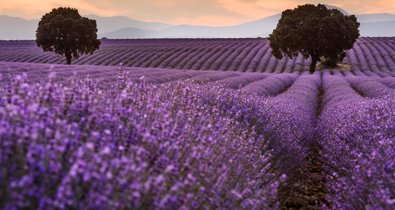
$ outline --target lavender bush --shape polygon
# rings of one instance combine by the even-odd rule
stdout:
[[[277,175],[269,172],[271,156],[264,137],[257,134],[252,127],[248,127],[236,120],[221,114],[218,107],[203,102],[201,98],[211,91],[212,87],[199,86],[189,82],[182,82],[158,86],[141,83],[124,82],[122,79],[109,85],[93,80],[77,81],[64,85],[52,81],[32,84],[26,83],[26,73],[3,88],[0,100],[0,162],[2,169],[0,174],[1,196],[0,203],[2,208],[9,209],[31,208],[38,209],[207,209],[215,208],[226,209],[257,209],[278,208],[276,193],[278,182]]]
[[[11,62],[0,62],[0,208],[5,209],[273,209],[286,208],[288,201],[299,201],[288,197],[297,194],[308,202],[321,202],[323,208],[338,209],[395,209],[394,143],[395,139],[395,104],[394,79],[386,68],[391,62],[378,58],[375,54],[389,52],[392,48],[382,46],[383,41],[366,38],[368,46],[358,46],[351,54],[353,59],[361,59],[371,49],[366,65],[380,70],[358,69],[358,60],[353,60],[353,70],[325,69],[314,74],[302,73],[254,73],[201,71],[202,66],[215,69],[244,67],[251,72],[269,65],[272,71],[294,72],[305,65],[301,59],[268,62],[270,52],[264,43],[260,43],[264,49],[248,46],[255,54],[242,50],[247,44],[243,42],[237,44],[234,49],[221,49],[227,44],[218,39],[219,45],[207,50],[225,61],[219,63],[212,57],[206,56],[208,64],[196,55],[204,52],[190,51],[183,45],[178,53],[159,56],[164,62],[141,62],[142,66],[171,65],[175,68],[187,65],[200,71],[126,67],[124,63],[116,67],[87,65],[73,66]],[[237,58],[240,53],[254,61],[250,64]],[[164,48],[174,45],[173,40],[167,40]],[[114,65],[113,61],[105,61],[104,65]],[[184,44],[192,40],[178,40]],[[144,52],[141,59],[151,54]],[[90,63],[89,58],[84,58],[84,63]],[[178,57],[175,61],[167,56]],[[319,199],[326,196],[325,202]]]
[[[262,112],[268,115],[265,122],[266,126],[264,128],[266,134],[276,141],[271,141],[274,149],[273,154],[277,154],[277,158],[280,158],[282,171],[287,172],[302,165],[307,158],[309,145],[312,144],[314,127],[316,122],[316,112],[318,104],[317,96],[319,92],[318,89],[321,83],[320,73],[318,73],[311,75],[307,74],[299,77],[287,91],[273,98],[269,98],[267,101],[267,105],[262,107],[263,111]]]
[[[317,130],[320,135],[319,139],[322,146],[322,160],[325,166],[325,172],[327,179],[327,187],[329,190],[328,200],[330,201],[329,207],[332,209],[393,209],[395,206],[395,180],[394,161],[395,147],[394,143],[395,137],[395,102],[394,98],[373,99],[365,99],[356,92],[340,77],[330,77],[324,79],[325,97],[325,107],[320,119]]]

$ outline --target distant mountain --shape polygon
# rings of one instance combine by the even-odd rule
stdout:
[[[121,16],[106,17],[102,17],[95,15],[88,15],[89,18],[96,20],[98,26],[99,32],[98,30],[99,35],[104,34],[122,29],[129,28],[133,28],[145,30],[161,30],[169,27],[173,25],[155,22],[147,22],[131,19],[127,17]]]
[[[262,37],[266,37],[276,28],[277,24],[281,17],[281,14],[276,14],[278,15],[275,15],[264,18],[254,21],[249,22],[235,26],[234,28],[237,30],[248,32],[249,33],[251,37],[255,37],[259,36]]]
[[[106,34],[106,37],[111,38],[181,38],[230,38],[253,37],[266,37],[273,31],[282,15],[278,14],[272,16],[234,26],[222,27],[193,26],[191,25],[181,25],[169,27],[163,30],[149,31],[144,31],[144,33],[132,33],[132,29],[130,34],[126,33],[118,34],[117,31]],[[360,30],[361,36],[395,36],[395,15],[387,14],[364,14],[362,15],[357,15],[357,19],[361,23]],[[127,29],[123,29],[122,32],[128,31]]]
[[[386,13],[380,13],[378,14],[367,14],[357,15],[357,18],[360,23],[365,23],[378,22],[382,22],[395,21],[395,15]]]
[[[111,32],[106,34],[106,37],[111,38],[181,38],[229,38],[252,37],[266,37],[273,31],[282,15],[280,13],[272,16],[267,17],[257,20],[234,26],[220,27],[197,26],[187,25],[182,25],[172,26],[162,30],[148,31],[132,33],[137,29],[124,29],[117,31]],[[357,15],[357,19],[361,24],[360,28],[361,36],[395,36],[395,21],[395,15],[384,13],[380,14],[367,14]],[[328,8],[341,10],[340,11],[345,14],[349,14],[347,12],[340,8],[328,5],[326,5]],[[129,35],[126,31],[130,31]],[[122,34],[117,33],[120,31]]]
[[[372,22],[362,23],[360,27],[360,34],[362,34],[364,36],[369,36],[374,37],[376,36],[395,37],[395,21],[385,21],[381,22]]]
[[[39,20],[26,20],[21,18],[2,15],[0,15],[0,39],[15,39],[19,40],[28,39],[34,39],[35,37],[35,32],[37,28]]]
[[[126,28],[108,33],[102,35],[108,38],[176,38],[228,38],[251,37],[264,37],[271,33],[276,26],[279,19],[281,18],[281,14],[276,15],[234,26],[215,27],[205,26],[181,25],[172,26],[162,30],[144,30],[142,31],[135,28]],[[128,34],[127,32],[131,32]]]
[[[127,30],[124,28],[135,28],[136,30],[141,29],[142,31],[147,30],[162,30],[173,25],[168,24],[153,22],[147,22],[135,20],[131,19],[127,17],[118,16],[110,17],[102,17],[94,15],[88,15],[89,18],[96,20],[98,27],[98,36],[103,37],[105,33],[114,32],[120,32],[126,37],[125,31]],[[34,39],[39,20],[37,19],[31,20],[27,20],[17,17],[13,17],[2,15],[0,15],[0,40],[13,40]],[[138,32],[139,36],[143,36],[143,33],[139,33]],[[128,30],[131,32],[133,30]]]
[[[106,37],[112,39],[151,38],[228,38],[267,37],[273,30],[276,26],[282,14],[278,14],[272,16],[249,22],[233,26],[214,27],[206,26],[182,25],[173,25],[155,22],[147,22],[135,20],[125,17],[120,16],[110,17],[102,17],[94,15],[89,15],[88,17],[96,20],[98,27],[98,34],[99,38]],[[357,15],[358,20],[361,24],[360,28],[361,36],[395,36],[395,15],[391,14],[384,13],[380,14],[367,14]],[[0,18],[0,39],[8,40],[11,39],[34,39],[36,29],[38,24],[38,20],[27,20],[20,18],[1,15]],[[329,7],[339,9],[344,13],[347,14],[345,11],[335,7]]]
[[[114,39],[123,39],[126,37],[130,39],[143,38],[154,38],[158,35],[156,35],[156,31],[152,30],[145,30],[137,28],[124,28],[122,29],[121,29],[107,33],[101,34],[100,38],[101,37],[104,37]]]

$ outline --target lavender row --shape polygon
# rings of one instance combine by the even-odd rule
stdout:
[[[388,77],[386,78],[382,78],[376,79],[380,82],[390,88],[395,89],[395,77]]]
[[[328,208],[335,209],[393,209],[395,206],[395,202],[394,198],[395,192],[393,187],[395,182],[394,164],[395,144],[394,146],[395,130],[395,102],[394,98],[371,99],[363,97],[350,86],[342,77],[334,76],[324,77],[323,83],[323,87],[325,91],[324,106],[316,131],[319,135],[319,142],[322,146],[321,159],[324,165],[324,173],[326,178],[328,193],[327,200],[330,202]]]
[[[82,81],[74,80],[59,85],[50,75],[49,82],[29,83],[27,73],[16,77],[12,82],[3,85],[0,103],[1,144],[0,159],[3,168],[0,179],[2,204],[5,209],[32,207],[41,209],[52,208],[66,209],[151,208],[171,209],[178,208],[218,208],[245,209],[278,208],[277,188],[280,180],[285,180],[283,174],[291,173],[294,168],[303,164],[307,154],[303,145],[311,141],[311,129],[295,130],[300,124],[310,127],[314,120],[316,88],[320,83],[319,74],[302,76],[284,93],[272,98],[263,98],[235,90],[209,85],[199,85],[194,82],[168,83],[160,86],[147,84],[144,77],[139,83],[131,83],[127,71],[111,83],[90,79]],[[299,111],[303,118],[297,117],[293,111]],[[289,104],[286,100],[296,95],[292,100]]]
[[[140,68],[119,66],[113,67],[109,66],[75,65],[41,64],[13,62],[0,62],[0,73],[3,81],[10,81],[14,76],[26,73],[29,78],[28,82],[37,82],[47,80],[49,74],[51,74],[55,77],[57,81],[64,81],[84,78],[99,79],[107,81],[110,83],[116,79],[119,73],[126,72],[128,73],[128,78],[132,81],[139,81],[140,77],[144,77],[145,81],[151,83],[157,83],[157,84],[181,80],[191,79],[198,82],[217,82],[220,84],[227,86],[231,86],[235,89],[239,88],[241,82],[245,85],[249,83],[265,77],[265,75],[260,73],[244,74],[233,72],[196,71],[187,71],[168,69]],[[229,79],[235,76],[234,81]],[[251,79],[244,80],[249,77]]]
[[[221,84],[223,87],[233,89],[239,89],[249,84],[263,79],[268,76],[266,74],[258,73],[244,73],[237,77],[232,77],[226,78],[222,80],[216,81],[213,83]]]
[[[169,209],[186,207],[195,208],[278,208],[276,193],[279,177],[283,174],[288,174],[305,163],[310,145],[317,142],[322,146],[321,156],[328,193],[328,207],[343,209],[392,209],[394,205],[394,173],[395,103],[390,78],[346,76],[339,70],[334,77],[329,71],[312,74],[242,74],[234,72],[182,71],[147,69],[146,76],[142,77],[145,69],[119,68],[110,79],[78,81],[78,75],[61,84],[54,81],[62,71],[49,75],[50,82],[34,78],[39,84],[30,81],[29,69],[15,81],[11,78],[1,87],[0,114],[0,138],[8,141],[1,141],[1,164],[6,168],[0,175],[1,194],[0,207],[15,208],[30,205],[57,208],[101,209],[116,208],[160,208]],[[228,81],[223,89],[211,83],[203,86],[195,83],[216,81]],[[93,70],[86,69],[98,74],[96,78],[102,78],[100,69]],[[173,81],[189,79],[193,81],[177,83]],[[323,91],[322,105],[320,100],[321,87]],[[145,83],[163,83],[159,86]],[[5,68],[1,72],[14,72]],[[170,164],[171,174],[166,170]],[[72,166],[76,167],[76,172],[72,172]],[[75,197],[84,194],[88,197]],[[136,168],[124,168],[128,165]]]
[[[278,174],[269,171],[272,167],[272,158],[267,139],[252,126],[243,123],[238,119],[222,113],[222,108],[217,106],[224,98],[216,92],[227,92],[226,96],[236,98],[240,96],[234,91],[221,89],[214,86],[204,86],[180,82],[158,86],[147,84],[143,80],[139,83],[126,82],[122,79],[103,86],[101,82],[95,80],[73,81],[68,85],[60,85],[53,81],[31,84],[26,82],[27,74],[17,77],[8,85],[3,86],[0,101],[0,164],[2,168],[0,175],[0,207],[7,209],[31,208],[40,209],[182,209],[197,209],[224,208],[229,209],[259,209],[278,208],[277,196]]]
[[[124,66],[133,67],[199,70],[213,70],[251,72],[282,73],[300,72],[308,69],[311,60],[303,60],[302,56],[292,59],[286,58],[279,60],[275,59],[271,54],[271,50],[267,39],[256,38],[258,39],[182,39],[135,40],[104,40],[100,50],[96,51],[93,55],[84,55],[72,62],[76,64],[85,65],[118,66],[121,62]],[[367,76],[388,77],[395,76],[395,56],[395,46],[391,40],[387,38],[360,38],[356,43],[352,49],[347,52],[347,57],[341,64],[347,67],[354,75],[361,76]],[[0,53],[0,61],[64,64],[65,60],[63,57],[44,52],[35,45],[33,41],[0,41],[0,47],[3,49]]]
[[[355,101],[362,100],[363,96],[361,95],[354,89],[352,87],[347,81],[344,77],[336,76],[324,75],[323,80],[324,97],[323,100],[323,109],[327,106],[336,106],[336,104],[343,103],[347,103],[347,101]]]
[[[373,98],[382,98],[387,96],[391,97],[395,97],[395,90],[390,88],[374,79],[374,78],[367,77],[363,77],[349,76],[350,77],[346,77],[346,79],[353,88],[359,93],[363,96]]]
[[[293,83],[297,78],[300,75],[296,74],[272,74],[261,80],[254,82],[251,83],[243,87],[243,90],[251,94],[265,97],[268,96],[274,96],[286,91]]]
[[[328,199],[331,204],[331,208],[350,209],[394,209],[394,202],[393,196],[394,194],[393,187],[395,179],[393,169],[393,161],[394,147],[393,143],[394,117],[394,102],[392,98],[390,101],[382,100],[365,101],[365,102],[346,104],[338,104],[336,109],[341,109],[340,113],[334,113],[334,108],[327,108],[327,112],[324,116],[320,124],[321,132],[327,134],[331,130],[336,132],[336,136],[332,137],[326,136],[321,136],[321,144],[325,146],[323,151],[326,169],[327,181],[327,187],[330,192]],[[369,124],[363,124],[362,122],[369,122]],[[350,117],[350,112],[354,114]]]
[[[261,112],[265,113],[264,122],[265,134],[274,140],[270,142],[273,149],[273,155],[277,155],[281,163],[281,170],[286,173],[292,171],[306,162],[309,148],[309,145],[312,144],[314,134],[312,129],[315,125],[316,121],[316,111],[318,107],[318,95],[321,82],[320,74],[318,73],[312,75],[306,74],[299,77],[296,80],[288,90],[274,97],[270,97],[264,101],[264,104],[261,108]]]

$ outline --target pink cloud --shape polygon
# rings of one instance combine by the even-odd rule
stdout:
[[[358,14],[367,13],[395,13],[395,0],[350,0],[346,1],[342,0],[312,0],[308,1],[300,0],[143,0],[70,0],[66,1],[60,0],[0,0],[0,15],[4,15],[17,16],[27,18],[39,18],[54,7],[67,6],[78,8],[81,14],[95,14],[103,16],[108,16],[121,15],[140,20],[157,21],[175,24],[217,25],[233,25],[279,13],[284,10],[289,8],[293,8],[300,4],[311,3],[323,3],[341,7],[350,13]]]

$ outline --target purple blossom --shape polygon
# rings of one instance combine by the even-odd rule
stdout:
[[[40,83],[26,83],[26,78],[22,77],[4,86],[9,93],[1,96],[0,117],[0,162],[2,169],[0,176],[2,207],[7,209],[20,208],[57,209],[105,209],[158,208],[162,209],[187,208],[197,209],[218,207],[225,208],[277,208],[277,173],[269,171],[271,167],[271,151],[264,146],[268,141],[251,126],[244,125],[229,115],[224,115],[218,106],[222,98],[213,98],[214,104],[205,103],[202,99],[219,91],[227,91],[230,97],[237,97],[237,91],[223,90],[215,86],[203,86],[190,82],[179,82],[166,84],[159,86],[142,82],[138,83],[126,82],[121,79],[110,88],[95,80],[83,80],[61,85],[52,80]]]

